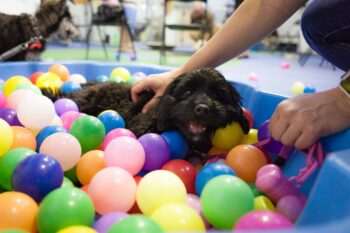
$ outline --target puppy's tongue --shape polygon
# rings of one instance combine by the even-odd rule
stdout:
[[[204,132],[206,129],[206,127],[198,123],[190,121],[188,127],[190,132],[195,133],[195,134]]]

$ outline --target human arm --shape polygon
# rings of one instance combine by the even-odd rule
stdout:
[[[156,92],[156,96],[161,95],[165,89],[163,85],[167,85],[175,78],[181,74],[203,67],[215,67],[222,64],[232,58],[236,56],[272,32],[285,21],[299,8],[307,1],[305,0],[245,0],[241,5],[225,23],[217,33],[183,65],[176,69],[169,72],[151,76],[147,79],[135,83],[132,89],[132,97],[133,101],[137,101],[137,95],[144,90],[151,89]],[[157,102],[156,99],[152,99],[149,103],[145,105],[144,110],[147,110]]]
[[[316,93],[303,95],[294,97],[281,102],[277,107],[270,121],[269,126],[272,137],[276,140],[278,140],[287,145],[292,145],[299,149],[306,149],[314,143],[321,137],[330,135],[341,131],[350,127],[350,97],[343,92],[338,86],[327,91]]]

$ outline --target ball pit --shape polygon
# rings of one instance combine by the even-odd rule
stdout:
[[[305,207],[303,205],[293,209],[290,205],[285,205],[293,202],[293,198],[285,197],[284,196],[277,205],[278,212],[289,218],[292,223],[297,219],[296,224],[297,228],[290,230],[292,232],[298,232],[303,226],[312,225],[304,232],[346,232],[349,227],[346,223],[343,223],[341,219],[347,219],[345,206],[350,201],[341,194],[350,193],[348,187],[343,185],[346,181],[350,181],[350,176],[347,175],[347,171],[340,170],[338,164],[348,163],[347,154],[341,151],[348,148],[348,139],[350,134],[346,132],[341,134],[325,138],[323,141],[325,149],[330,152],[330,158],[336,158],[336,163],[331,159],[327,159],[324,166],[323,172],[317,174],[304,183],[300,190],[308,196],[308,201]],[[86,203],[74,209],[69,209],[66,204],[73,201],[76,203],[73,197],[67,200],[67,195],[57,195],[55,199],[49,198],[51,194],[62,189],[57,188],[48,193],[40,203],[49,209],[45,198],[51,199],[50,208],[54,208],[50,212],[42,213],[35,224],[40,232],[92,232],[94,210],[84,209],[87,206],[93,206]],[[259,126],[267,120],[276,104],[284,98],[267,95],[264,93],[257,92],[258,97],[254,103],[244,103],[246,107],[254,113],[254,125]],[[1,179],[2,175],[1,163],[2,159],[6,159],[5,167],[9,169],[6,173],[8,178],[11,174],[21,161],[35,153],[32,149],[28,149],[27,154],[16,153],[16,160],[11,158],[16,151],[25,148],[11,149],[12,144],[0,158],[0,187],[2,183]],[[296,175],[300,168],[305,165],[305,155],[300,152],[294,152],[294,156],[289,159],[283,171],[288,177]],[[114,68],[104,64],[98,65],[103,69],[85,69],[91,71],[88,75],[85,71],[73,68],[75,65],[69,64],[66,66],[81,74],[90,80],[99,74],[103,73],[107,74]],[[70,177],[64,179],[67,184],[62,190],[73,189],[72,185],[79,187],[83,185],[76,176],[77,166],[65,172],[65,176]],[[9,74],[1,77],[11,77],[17,75],[22,75],[26,77],[31,77],[31,73],[25,73],[25,70],[11,68],[2,73]],[[11,93],[20,92],[33,94],[32,87],[25,83],[15,86]],[[248,99],[252,94],[250,89],[246,89],[245,85],[238,84],[238,89],[243,95],[243,100]],[[0,127],[0,138],[11,136],[11,132],[5,133],[2,129],[6,129],[6,127]],[[260,198],[260,208],[268,208],[268,200]],[[227,203],[218,205],[223,209],[227,208],[231,202],[230,197],[224,198]],[[221,193],[222,185],[218,185],[213,192],[214,197]],[[329,188],[329,182],[335,187],[341,187],[342,192],[336,192]],[[65,125],[69,133],[70,126],[82,113],[77,113],[78,116]],[[127,233],[137,225],[134,221],[133,225],[127,224],[125,229]],[[31,72],[37,69],[44,70],[47,65],[42,66],[39,62]],[[12,181],[7,178],[7,184],[5,190],[1,187],[0,193],[10,189],[8,185]],[[102,150],[100,142],[97,146],[84,152],[92,151],[97,148]],[[160,135],[167,143],[171,151],[171,143],[167,141],[165,136]],[[208,228],[214,232],[223,232],[216,228]],[[138,69],[131,67],[130,72],[134,74]],[[17,64],[8,63],[4,66],[17,66]],[[40,129],[35,129],[32,134],[40,133]],[[89,189],[89,185],[85,184],[81,189]],[[315,210],[321,210],[316,219]],[[91,164],[99,164],[97,156],[95,163],[91,161]],[[264,228],[260,226],[255,230],[258,232]],[[10,230],[6,232],[22,232],[19,230]],[[147,171],[143,171],[138,174],[146,174],[144,177],[147,176]],[[162,199],[162,195],[156,195],[155,198]],[[189,231],[190,227],[186,227],[183,232]],[[207,202],[214,203],[216,200],[207,200]],[[8,95],[5,100],[8,105],[9,96]],[[18,102],[12,112],[16,112]],[[315,177],[320,177],[317,182],[314,182]],[[9,106],[0,107],[0,112],[4,107],[9,108]],[[12,122],[6,124],[11,128]],[[255,198],[260,197],[257,191]],[[90,197],[85,196],[92,204]],[[153,73],[151,69],[145,73]],[[15,69],[20,74],[14,74]],[[203,165],[197,164],[197,169]],[[75,197],[81,194],[71,194]],[[104,142],[106,135],[101,138]],[[206,215],[201,221],[205,222]],[[24,128],[28,128],[26,126],[18,125]],[[252,191],[254,185],[250,184]],[[0,150],[4,147],[1,143]],[[61,146],[56,146],[58,151]],[[228,150],[222,150],[222,154]],[[318,228],[318,224],[324,224]],[[88,172],[81,172],[85,174],[88,175]],[[91,180],[94,175],[90,174]],[[141,183],[143,178],[139,177]],[[64,114],[59,118],[63,119]],[[311,187],[315,188],[310,192]],[[155,229],[149,232],[156,232]],[[35,94],[40,96],[40,92]],[[10,157],[12,161],[7,161]],[[152,181],[157,183],[157,179]],[[283,202],[283,198],[288,200]],[[138,203],[133,202],[133,206]],[[4,207],[0,203],[0,208]],[[72,214],[68,218],[67,214]],[[3,66],[4,65],[0,65],[0,70]],[[239,143],[243,142],[242,138]],[[296,202],[293,207],[297,206]],[[172,221],[176,222],[176,218]],[[98,220],[99,216],[95,218]]]

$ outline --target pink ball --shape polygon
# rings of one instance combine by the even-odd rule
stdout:
[[[289,69],[290,67],[290,63],[289,63],[285,61],[281,63],[281,68],[284,69]]]
[[[186,201],[187,206],[188,206],[195,210],[201,217],[205,225],[206,229],[209,229],[211,226],[207,220],[205,218],[202,211],[200,200],[199,196],[198,196],[194,194],[187,194]]]
[[[41,144],[39,149],[40,153],[46,154],[51,156],[58,160],[64,172],[74,167],[78,162],[81,156],[82,150],[79,141],[72,135],[68,133],[62,132],[58,132],[60,133],[55,133],[47,137]]]
[[[105,149],[109,143],[109,142],[118,137],[123,136],[127,136],[132,138],[137,139],[137,138],[133,132],[127,129],[123,128],[117,128],[112,130],[106,135],[102,144],[102,149],[105,150]]]
[[[135,204],[137,186],[135,181],[133,177],[130,173],[125,170],[121,168],[115,167],[109,167],[101,170],[93,177],[89,185],[88,192],[89,195],[93,201],[97,212],[101,215],[104,215],[108,213],[120,211],[121,212],[126,212]]]
[[[142,168],[145,162],[145,153],[143,148],[140,142],[133,138],[126,136],[122,136],[112,140],[108,145],[105,150],[105,163],[107,167],[119,167],[124,169],[128,171],[132,175],[136,175]]]
[[[241,217],[236,223],[234,227],[234,230],[263,230],[284,229],[289,229],[293,227],[293,225],[287,218],[280,214],[272,211],[266,210],[256,210],[248,213]]]
[[[5,106],[6,102],[6,98],[4,93],[2,93],[4,92],[0,90],[0,108],[6,107]]]
[[[62,121],[63,125],[64,128],[68,131],[70,131],[71,126],[74,121],[79,117],[86,114],[74,111],[69,111],[64,113],[60,116],[60,117]]]
[[[6,107],[16,110],[18,105],[21,100],[26,98],[30,95],[33,95],[34,93],[32,91],[24,89],[20,89],[13,92],[7,97]]]

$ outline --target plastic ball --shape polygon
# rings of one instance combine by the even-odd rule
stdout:
[[[6,99],[5,95],[1,89],[0,91],[0,109],[4,107],[5,107],[6,103]]]
[[[83,113],[73,111],[69,111],[64,113],[60,116],[60,117],[62,121],[63,127],[68,131],[70,131],[72,123],[78,118],[81,116],[86,115]]]
[[[38,95],[42,94],[41,90],[35,85],[34,85],[30,83],[24,83],[17,85],[15,89],[14,88],[13,92],[17,90],[28,90],[34,93],[35,94],[40,94]]]
[[[127,129],[123,128],[112,129],[109,133],[108,132],[104,139],[102,145],[102,149],[104,150],[107,146],[109,143],[111,141],[116,138],[123,136],[127,136],[132,138],[137,139],[137,138],[134,133]]]
[[[36,151],[39,151],[41,145],[44,140],[49,136],[55,133],[62,132],[67,132],[67,130],[61,126],[48,126],[39,131],[39,132],[36,136],[36,140],[37,144]]]
[[[38,71],[39,72],[35,72],[30,75],[29,80],[33,83],[31,84],[36,84],[36,82],[39,76],[43,74],[44,74],[44,72]]]
[[[109,77],[106,75],[98,75],[97,77],[96,75],[95,81],[101,83],[105,82],[109,80]]]
[[[58,231],[57,233],[96,233],[98,232],[93,229],[89,227],[85,226],[69,226],[71,227],[67,227]]]
[[[55,116],[55,109],[53,104],[51,100],[45,96],[33,94],[28,96],[20,102],[17,108],[17,115],[20,122],[25,126],[31,129],[41,129],[46,126],[52,121]]]
[[[265,150],[270,153],[277,154],[279,153],[283,146],[284,145],[280,142],[273,139],[269,130],[269,124],[270,120],[266,120],[268,121],[263,122],[258,129],[258,140],[261,141],[265,140],[265,139],[269,138],[271,139],[270,142],[262,146],[264,150]]]
[[[195,193],[195,181],[197,174],[196,170],[192,164],[184,160],[177,159],[175,160],[171,160],[164,164],[162,168],[163,170],[167,170],[172,172],[178,176],[182,181],[184,184],[186,188],[187,193]]]
[[[226,158],[226,164],[234,170],[238,177],[239,177],[248,183],[252,183],[255,182],[256,178],[257,171],[262,167],[267,164],[267,162],[264,154],[261,150],[256,147],[252,145],[239,145],[230,150]]]
[[[77,188],[71,188],[63,188],[57,189],[48,194],[45,198],[41,203],[39,208],[39,212],[37,218],[37,223],[39,232],[57,232],[61,229],[74,225],[80,225],[91,226],[93,223],[95,213],[93,204],[91,200],[87,194],[83,191]]]
[[[243,113],[245,117],[248,121],[249,123],[249,127],[252,128],[253,128],[254,123],[254,119],[252,114],[248,109],[244,108],[242,108],[243,112]]]
[[[94,203],[97,213],[103,215],[108,213],[117,211],[126,212],[132,207],[135,201],[137,185],[134,179],[129,172],[121,168],[115,167],[109,167],[101,170],[93,177],[89,185],[88,193]]]
[[[6,153],[11,147],[13,142],[13,132],[10,126],[5,120],[1,119],[0,120],[0,136],[1,140],[0,147],[0,157]]]
[[[305,86],[304,91],[303,89],[303,93],[307,94],[308,93],[315,93],[316,92],[316,88],[312,86],[307,86],[309,85]]]
[[[270,199],[263,195],[261,195],[254,198],[254,210],[268,210],[275,211],[275,209],[276,209],[274,205]]]
[[[74,92],[82,89],[81,84],[75,81],[72,80],[64,82],[60,88],[60,90],[61,92],[66,94]]]
[[[74,167],[78,162],[80,158],[82,152],[80,144],[78,140],[72,135],[68,133],[64,132],[58,132],[51,135],[44,139],[40,146],[39,152],[50,155],[58,161],[64,172]]]
[[[106,131],[106,133],[108,133],[112,130],[118,128],[125,128],[125,122],[123,118],[120,114],[113,110],[108,110],[101,112],[98,116],[98,118],[101,120],[105,127]]]
[[[23,76],[12,76],[5,82],[4,89],[5,96],[8,97],[13,91],[17,86],[23,83],[27,83],[29,84],[31,83],[30,80]]]
[[[48,72],[39,76],[36,82],[36,86],[37,86],[41,89],[45,88],[48,89],[49,89],[55,93],[56,92],[59,90],[63,83],[60,77],[54,73],[50,72]]]
[[[108,232],[109,233],[129,233],[133,232],[152,233],[160,233],[164,232],[162,228],[155,221],[148,217],[143,215],[132,215],[122,219],[116,223],[112,225],[112,226]]]
[[[110,75],[110,77],[118,77],[124,82],[128,81],[129,77],[130,79],[131,73],[126,68],[122,67],[118,67],[114,69],[113,69]]]
[[[291,65],[290,64],[289,62],[285,61],[281,63],[281,68],[284,69],[289,69]]]
[[[211,140],[212,140],[212,144],[216,147],[225,150],[229,150],[235,146],[238,145],[242,138],[244,133],[239,123],[235,122],[234,122],[223,128],[218,129],[214,134]]]
[[[170,158],[170,150],[168,145],[164,138],[158,134],[154,133],[148,133],[143,135],[137,140],[140,142],[144,149],[145,153],[145,161],[144,165],[143,170],[150,171],[157,170],[155,169],[160,169]]]
[[[79,74],[74,74],[70,75],[70,76],[68,80],[71,81],[73,81],[81,84],[85,84],[87,81],[85,77],[83,75]]]
[[[225,150],[220,149],[214,146],[208,151],[208,152],[207,154],[211,156],[224,155],[228,154],[227,153],[227,151]]]
[[[64,172],[64,176],[68,178],[70,180],[75,184],[79,184],[79,183],[76,173],[76,167],[73,167],[73,168],[69,170]]]
[[[93,228],[99,233],[108,233],[112,225],[117,223],[121,220],[129,216],[130,215],[124,212],[112,212],[104,215],[95,222]],[[130,232],[133,232],[131,229],[130,230]],[[133,223],[132,225],[134,225]],[[137,232],[136,230],[135,232]]]
[[[61,187],[59,188],[74,187],[75,187],[72,181],[66,177],[63,177],[63,181]]]
[[[173,173],[169,171],[163,170],[158,170],[147,173],[141,180],[138,186],[137,191],[137,198],[136,196],[137,203],[141,211],[146,215],[150,215],[158,208],[163,205],[170,203],[186,203],[186,189],[183,183],[179,177]]]
[[[16,111],[10,108],[2,108],[4,109],[0,109],[0,118],[6,121],[9,125],[14,126],[22,126],[22,125],[19,121],[17,117]]]
[[[128,171],[131,175],[135,175],[140,172],[143,167],[145,163],[145,151],[141,143],[137,140],[133,138],[125,136],[121,136],[112,140],[107,146],[105,150],[105,155],[104,157],[106,166],[109,167],[114,167],[112,166],[123,168]]]
[[[192,208],[182,203],[170,203],[160,207],[153,212],[150,217],[161,226],[164,231],[181,232],[185,231],[194,232],[202,232],[206,229],[202,219],[198,213]]]
[[[185,140],[179,132],[175,131],[166,131],[160,134],[164,138],[168,145],[170,150],[170,160],[175,159],[183,159],[186,157],[188,150],[188,146]]]
[[[285,196],[280,199],[277,203],[276,207],[276,211],[281,214],[287,218],[292,222],[295,222],[300,215],[304,207],[304,203],[305,204],[300,198],[295,196],[289,195],[290,196]]]
[[[22,148],[18,148],[10,150],[4,156],[0,157],[0,186],[7,190],[13,190],[12,185],[12,179],[13,173],[18,164],[25,158],[29,156],[30,155],[36,154],[36,152],[30,149]]]
[[[82,150],[85,151],[91,150],[96,148],[102,144],[105,134],[105,129],[103,123],[96,117],[87,115],[83,115],[81,116],[75,120],[71,126],[70,133],[77,138],[81,145]]]
[[[58,116],[60,116],[64,113],[70,111],[80,112],[77,104],[72,100],[68,98],[62,98],[60,99],[59,99],[54,102],[55,110]]]
[[[210,225],[205,218],[203,214],[200,201],[200,197],[194,194],[187,194],[186,205],[194,209],[201,217],[206,228],[209,229],[210,227]]]
[[[24,127],[18,126],[11,126],[13,134],[13,142],[11,148],[11,149],[18,148],[27,148],[33,150],[37,149],[36,148],[36,140],[34,135],[32,131]]]
[[[68,80],[70,73],[69,75],[69,71],[67,67],[61,64],[55,64],[51,66],[50,66],[48,70],[48,71],[57,75],[58,75],[63,82]]]
[[[8,96],[6,104],[6,107],[16,110],[18,106],[21,101],[22,100],[27,98],[28,96],[35,95],[32,91],[24,89],[20,89],[22,90],[16,90],[14,91]]]
[[[230,175],[234,176],[236,175],[234,171],[228,166],[224,164],[220,163],[212,163],[204,166],[200,169],[196,177],[195,183],[195,187],[197,195],[201,195],[203,189],[207,183],[207,182],[216,177],[222,175]]]
[[[36,232],[36,218],[38,211],[38,204],[29,196],[23,193],[19,192],[6,192],[0,194],[0,229],[18,229],[25,230],[31,232]]]
[[[299,82],[294,82],[292,85],[291,89],[294,94],[299,95],[297,94],[302,94],[304,92],[305,84],[301,82],[297,81]]]
[[[113,76],[111,77],[110,77],[109,81],[113,83],[123,83],[126,81],[122,81],[124,80],[118,76]]]
[[[216,228],[224,230],[230,230],[234,226],[236,222],[239,218],[253,209],[253,195],[248,185],[244,181],[237,177],[230,175],[221,175],[210,180],[204,188],[200,198],[203,213],[207,220],[211,224]]]
[[[268,230],[270,231],[278,229],[288,229],[293,228],[293,224],[286,218],[282,215],[273,211],[263,210],[257,210],[246,214],[239,219],[236,224],[234,228],[234,230]]]
[[[13,173],[12,180],[13,189],[27,194],[39,203],[48,193],[57,188],[61,186],[63,179],[63,173],[62,169],[57,160],[52,157],[48,155],[42,154],[35,154],[29,156],[25,158],[18,164]]]
[[[138,71],[140,72],[136,72],[132,74],[132,76],[140,78],[145,78],[147,75],[145,73]]]
[[[80,183],[84,185],[89,184],[94,175],[101,170],[106,167],[104,160],[104,152],[100,150],[91,150],[93,151],[89,151],[82,156],[78,162],[76,167],[76,171],[77,177]]]

